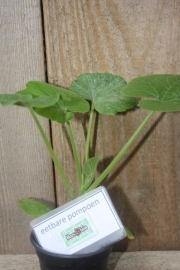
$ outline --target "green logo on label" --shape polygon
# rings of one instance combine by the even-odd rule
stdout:
[[[88,236],[92,234],[93,234],[93,230],[89,223],[87,219],[86,218],[73,225],[67,229],[62,232],[61,231],[61,235],[67,247],[70,247],[76,243],[82,240]]]

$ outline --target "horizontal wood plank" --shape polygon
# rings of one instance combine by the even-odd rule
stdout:
[[[180,251],[172,251],[168,252],[164,251],[162,252],[158,251],[156,252],[136,252],[116,253],[112,253],[109,259],[108,270],[178,270],[180,265]],[[0,255],[0,269],[7,270],[36,270],[40,269],[39,264],[38,257],[35,255],[24,254],[26,255]]]

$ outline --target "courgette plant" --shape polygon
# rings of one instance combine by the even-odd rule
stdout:
[[[155,112],[171,112],[180,111],[180,75],[163,74],[143,76],[133,79],[127,84],[122,77],[113,75],[108,73],[86,73],[81,75],[71,83],[69,89],[60,88],[43,82],[31,81],[26,84],[26,89],[18,91],[14,94],[0,94],[0,103],[2,106],[15,105],[26,107],[29,111],[33,118],[49,152],[69,196],[72,199],[94,189],[101,184],[104,179],[116,165],[126,152],[146,124]],[[94,178],[99,157],[90,157],[89,151],[94,117],[95,111],[100,114],[113,115],[126,111],[135,107],[137,103],[136,97],[138,100],[138,106],[142,109],[149,111],[149,113],[132,135],[124,146],[114,158],[104,171],[95,180]],[[76,166],[78,186],[78,194],[75,194],[53,149],[41,125],[37,115],[47,118],[65,126],[69,135]],[[89,119],[86,140],[84,148],[84,160],[82,165],[80,162],[79,155],[76,144],[71,125],[74,117],[74,113],[88,113]],[[38,200],[21,198],[18,202],[19,207],[24,211],[32,216],[39,216],[51,210],[48,206]],[[127,234],[130,239],[134,238],[131,232],[126,228]]]

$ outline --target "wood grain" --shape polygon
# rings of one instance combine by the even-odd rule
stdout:
[[[127,81],[136,76],[154,73],[180,73],[180,1],[156,0],[151,1],[137,0],[104,0],[100,1],[90,0],[82,0],[78,1],[62,0],[51,1],[43,0],[48,72],[48,79],[50,83],[67,87],[74,78],[84,72],[108,72],[123,76]],[[147,250],[178,250],[180,243],[180,202],[179,198],[180,184],[178,173],[180,166],[180,150],[178,141],[180,130],[180,114],[155,114],[144,131],[116,169],[110,174],[105,183],[113,199],[115,205],[125,225],[131,229],[137,238],[133,241],[124,240],[115,246],[116,251],[126,250],[130,251]],[[116,117],[100,116],[98,120],[99,125],[95,133],[98,137],[95,152],[101,159],[98,169],[102,171],[117,152],[136,129],[147,113],[137,110]],[[64,129],[53,123],[53,142],[59,157],[70,177],[76,191],[75,172],[72,163],[72,157],[66,157],[70,147],[64,137]],[[81,157],[84,140],[84,133],[80,126],[85,120],[80,115],[74,122],[75,134]],[[59,204],[63,204],[68,199],[57,175],[57,196]]]
[[[18,198],[25,197],[30,197],[42,199],[54,204],[54,188],[51,161],[36,127],[30,115],[26,109],[17,107],[5,108],[0,107],[0,112],[0,229],[0,253],[28,253],[33,252],[29,239],[30,230],[29,223],[31,219],[24,214],[18,209],[17,202]],[[25,83],[30,80],[45,80],[44,52],[42,30],[40,0],[34,0],[12,1],[2,0],[0,7],[0,17],[1,22],[0,33],[1,37],[0,54],[0,70],[1,76],[0,93],[13,93],[18,90],[25,88]],[[49,126],[48,121],[43,120],[42,123],[48,135],[49,133]]]
[[[180,252],[176,251],[172,251],[168,252],[165,251],[161,252],[135,252],[115,253],[111,253],[108,264],[108,270],[137,270],[178,270],[180,263]],[[26,255],[0,255],[0,265],[1,269],[6,270],[36,270],[40,269],[39,264],[38,257],[35,255],[24,254]]]

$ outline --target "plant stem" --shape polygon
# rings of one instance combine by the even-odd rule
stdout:
[[[109,165],[103,172],[89,188],[87,191],[87,192],[92,190],[98,186],[111,171],[123,156],[134,141],[141,131],[145,125],[151,117],[153,115],[154,111],[151,111],[146,117],[134,133],[125,145],[118,154]]]
[[[88,126],[87,134],[86,139],[85,145],[84,158],[84,162],[85,162],[89,159],[90,143],[91,135],[92,127],[94,112],[94,107],[93,103],[91,103],[91,107],[89,119]],[[82,186],[80,190],[79,195],[81,195],[84,193],[84,189],[83,191],[82,188],[84,184],[85,176],[83,172],[82,174]]]
[[[49,152],[54,163],[58,171],[60,176],[61,176],[62,181],[64,184],[69,195],[71,199],[74,199],[75,197],[71,187],[68,181],[60,164],[48,139],[37,117],[32,108],[29,108],[31,114],[36,124],[43,139]]]
[[[80,163],[78,154],[77,149],[74,138],[73,132],[71,127],[70,122],[65,123],[67,124],[68,131],[70,138],[71,143],[74,157],[76,166],[77,173],[78,179],[78,185],[80,191],[82,184],[82,176]]]
[[[85,150],[84,157],[84,161],[87,161],[89,157],[90,143],[91,134],[92,126],[93,119],[94,113],[94,106],[92,102],[91,108],[89,120],[88,126],[88,130],[86,140]]]

